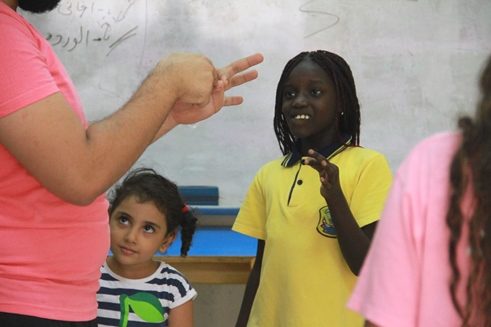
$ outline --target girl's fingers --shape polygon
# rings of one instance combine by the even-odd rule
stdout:
[[[309,148],[308,153],[312,158],[314,158],[320,162],[324,162],[323,161],[327,163],[327,161],[325,157],[321,154],[312,149],[310,149]],[[324,166],[326,165],[324,164],[323,164]]]
[[[302,157],[302,163],[306,165],[308,165],[317,170],[318,170],[320,173],[323,168],[321,164],[316,158],[306,156],[308,157]]]

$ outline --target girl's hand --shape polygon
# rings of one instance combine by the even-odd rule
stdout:
[[[303,158],[303,163],[310,166],[318,171],[320,176],[321,186],[320,193],[327,201],[330,197],[337,196],[342,193],[339,181],[339,170],[337,166],[331,163],[321,154],[317,152],[312,149],[308,149],[308,156]]]

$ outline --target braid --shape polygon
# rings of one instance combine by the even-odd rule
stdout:
[[[282,112],[282,105],[283,99],[284,85],[286,80],[289,76],[291,72],[309,53],[307,52],[302,52],[287,62],[287,63],[283,71],[277,86],[275,107],[274,124],[274,130],[281,150],[283,154],[291,153],[294,148],[295,139],[290,131],[285,118]]]
[[[452,274],[450,289],[453,303],[462,319],[462,326],[469,326],[474,325],[476,321],[482,321],[484,326],[491,326],[491,184],[489,180],[491,173],[491,59],[488,63],[481,78],[481,91],[483,95],[474,120],[468,117],[461,118],[458,125],[462,131],[462,142],[452,161],[450,180],[451,192],[450,204],[447,215],[447,222],[451,235],[449,246],[449,251]],[[469,232],[468,243],[470,250],[470,273],[466,283],[466,299],[465,304],[459,303],[456,294],[456,290],[460,277],[460,273],[457,266],[456,246],[461,236],[461,228],[466,221],[460,207],[464,195],[469,188],[474,200],[473,209],[468,220]]]
[[[341,57],[335,54],[323,50],[319,50],[311,53],[311,59],[324,69],[330,76],[334,84],[336,92],[338,104],[343,115],[343,119],[341,120],[340,131],[350,135],[352,139],[350,144],[355,146],[359,145],[360,123],[361,123],[360,112],[360,106],[358,101],[354,79],[350,68],[346,61]]]
[[[351,135],[351,146],[359,146],[360,126],[361,122],[360,113],[360,106],[358,101],[354,79],[350,68],[346,61],[338,55],[328,51],[322,50],[308,52],[302,52],[287,62],[277,86],[275,107],[274,126],[274,130],[282,153],[286,154],[292,151],[295,143],[295,139],[288,126],[285,118],[282,112],[284,85],[292,70],[301,62],[306,58],[310,58],[324,70],[330,77],[334,85],[339,108],[343,115],[340,124],[340,129],[341,133]]]
[[[197,219],[191,210],[185,205],[182,210],[181,225],[181,246],[180,253],[184,258],[187,254],[191,245],[192,240],[196,227]]]

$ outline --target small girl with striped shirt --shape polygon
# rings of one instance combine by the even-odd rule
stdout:
[[[98,326],[109,326],[130,327],[149,323],[158,326],[171,326],[188,327],[193,326],[193,299],[198,295],[196,291],[179,271],[164,262],[153,260],[154,255],[158,252],[165,252],[175,238],[180,225],[182,243],[180,255],[185,256],[188,252],[195,229],[196,219],[182,200],[176,185],[151,169],[141,168],[129,173],[122,183],[116,186],[109,195],[110,203],[109,213],[110,217],[111,245],[111,253],[101,270],[100,288],[97,295],[98,305]]]

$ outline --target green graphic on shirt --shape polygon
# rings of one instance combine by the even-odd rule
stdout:
[[[131,309],[135,314],[145,322],[154,323],[159,323],[165,321],[164,311],[158,298],[151,294],[142,292],[134,294],[130,296],[123,294],[120,297],[120,303],[121,317],[119,327],[127,327],[129,314]]]
[[[337,236],[337,232],[332,221],[332,219],[329,208],[326,205],[319,210],[319,220],[317,226],[317,230],[321,235],[332,238],[336,238]]]

